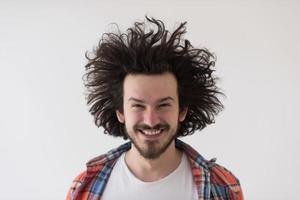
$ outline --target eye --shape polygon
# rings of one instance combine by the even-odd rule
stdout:
[[[137,109],[143,109],[144,107],[144,105],[138,104],[134,104],[133,103],[132,108]]]
[[[169,103],[164,103],[162,104],[161,104],[157,107],[161,108],[170,107],[172,105]]]

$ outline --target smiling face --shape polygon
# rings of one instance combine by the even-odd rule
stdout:
[[[157,75],[127,75],[123,84],[123,112],[116,111],[118,119],[121,123],[125,123],[126,132],[133,144],[133,145],[144,158],[149,159],[154,159],[159,157],[164,152],[173,145],[174,149],[174,137],[175,139],[179,121],[183,121],[186,115],[187,109],[185,109],[179,113],[179,103],[177,89],[177,81],[174,75],[170,73],[164,73]]]

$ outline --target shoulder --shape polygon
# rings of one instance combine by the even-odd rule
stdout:
[[[126,143],[116,148],[111,150],[105,154],[103,154],[92,159],[86,163],[86,170],[83,171],[76,176],[72,183],[67,195],[67,200],[72,199],[78,199],[79,196],[81,200],[82,199],[86,199],[85,197],[89,196],[92,188],[99,187],[101,188],[105,186],[104,182],[108,179],[111,170],[114,164],[122,153],[126,151],[130,148],[130,143]]]
[[[86,171],[82,171],[82,172],[78,174],[72,182],[71,186],[68,191],[66,199],[69,200],[74,199],[74,194],[82,184],[85,179],[86,175]]]
[[[242,200],[243,196],[241,187],[239,179],[230,171],[223,166],[219,165],[220,164],[215,163],[215,159],[214,159],[210,161],[207,161],[210,175],[211,191],[212,195],[216,197],[227,196],[228,199],[237,200]]]
[[[177,139],[176,142],[176,147],[180,149],[187,155],[189,159],[191,164],[191,168],[195,183],[199,191],[200,190],[206,190],[202,191],[207,194],[205,191],[210,191],[210,194],[214,197],[211,199],[219,199],[238,200],[242,200],[243,196],[239,180],[229,170],[222,166],[216,163],[216,159],[207,160],[201,155],[193,148],[189,145]]]
[[[106,167],[107,163],[111,163],[115,160],[107,159],[108,154],[104,154],[90,160],[87,164],[86,163],[87,168],[76,176],[72,182],[71,186],[67,194],[67,200],[80,199],[88,199],[89,196],[92,195],[91,192],[92,188],[97,187],[104,184],[101,184],[105,181],[105,177],[100,174],[108,174],[108,172],[110,168]]]

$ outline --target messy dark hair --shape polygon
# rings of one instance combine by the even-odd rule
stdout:
[[[88,62],[85,67],[86,71],[83,77],[85,87],[87,88],[86,98],[87,104],[91,106],[89,111],[93,115],[96,126],[100,126],[104,127],[104,133],[115,136],[120,136],[127,140],[127,136],[123,124],[118,121],[116,114],[116,109],[123,113],[123,82],[127,74],[145,74],[149,75],[160,74],[167,72],[174,74],[178,83],[178,95],[180,112],[188,106],[188,112],[184,121],[180,123],[177,133],[177,137],[193,134],[197,130],[201,130],[209,124],[214,123],[214,118],[223,107],[217,96],[222,93],[216,85],[216,77],[212,75],[214,65],[216,60],[214,55],[206,49],[198,48],[194,48],[188,40],[182,38],[186,30],[186,22],[181,23],[172,34],[166,29],[162,20],[146,17],[146,22],[135,22],[133,27],[127,29],[126,33],[122,33],[117,26],[117,32],[104,33],[97,47],[94,51],[92,56],[86,55]]]

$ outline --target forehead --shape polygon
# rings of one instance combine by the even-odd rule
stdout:
[[[135,98],[140,99],[146,101],[154,101],[163,98],[167,97],[171,97],[175,99],[177,99],[177,81],[175,77],[172,73],[166,72],[166,73],[155,75],[133,74],[126,75],[123,86],[124,92],[124,99]]]

